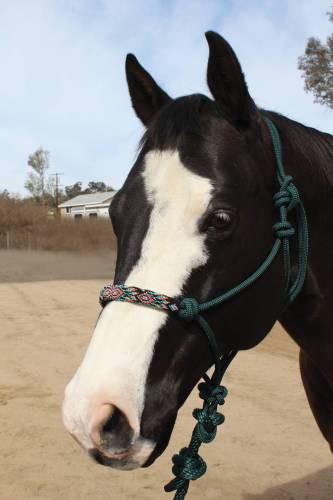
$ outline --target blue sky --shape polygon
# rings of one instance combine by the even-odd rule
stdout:
[[[171,96],[177,96],[195,92],[207,93],[205,78],[208,51],[203,32],[209,29],[217,30],[231,43],[239,58],[246,76],[250,91],[258,106],[278,111],[311,126],[333,133],[332,111],[313,102],[312,96],[304,92],[300,73],[297,69],[297,57],[303,53],[308,36],[319,36],[323,41],[333,28],[325,14],[332,4],[332,0],[165,0],[10,0],[0,0],[0,53],[1,69],[0,90],[0,188],[24,194],[24,181],[28,171],[27,157],[40,146],[50,150],[51,172],[63,171],[62,184],[67,185],[77,181],[102,180],[116,188],[120,187],[132,164],[137,144],[143,129],[131,108],[125,80],[124,61],[127,52],[133,52]]]

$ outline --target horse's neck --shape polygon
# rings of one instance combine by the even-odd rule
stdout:
[[[331,207],[333,212],[333,136],[308,127],[273,112],[269,112],[268,115],[273,121],[278,128],[281,140],[283,153],[283,157],[286,173],[293,176],[295,183],[299,189],[305,205],[311,205],[315,202],[321,205],[326,204]]]

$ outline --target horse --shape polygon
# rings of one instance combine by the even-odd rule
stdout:
[[[250,286],[220,306],[209,309],[204,316],[216,333],[219,353],[249,349],[260,343],[278,320],[298,346],[301,377],[310,407],[324,437],[333,451],[333,260],[333,137],[274,112],[258,108],[250,95],[240,63],[228,42],[215,32],[206,32],[209,49],[207,80],[212,99],[199,93],[172,99],[130,53],[126,59],[126,77],[134,111],[145,127],[135,162],[123,186],[112,199],[110,215],[118,247],[114,282],[157,291],[170,297],[189,296],[202,303],[230,289],[254,272],[265,258],[275,241],[272,230],[277,212],[272,200],[278,188],[275,172],[275,157],[266,120],[273,122],[280,136],[285,167],[298,189],[307,214],[310,244],[304,284],[297,298],[284,308],[285,288],[282,253],[277,256],[266,271]],[[81,364],[66,388],[62,411],[65,427],[94,460],[103,465],[123,470],[150,466],[166,449],[180,408],[213,361],[207,340],[194,321],[183,322],[176,316],[153,308],[137,306],[127,302],[113,301],[105,305],[98,318],[91,340]],[[296,274],[297,244],[290,237],[291,275]]]

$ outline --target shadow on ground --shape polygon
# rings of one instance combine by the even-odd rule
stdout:
[[[246,494],[242,496],[244,500],[333,500],[333,485],[332,481],[333,475],[333,464],[332,466],[322,469],[313,474],[308,475],[296,480],[271,488],[270,488],[259,494]]]

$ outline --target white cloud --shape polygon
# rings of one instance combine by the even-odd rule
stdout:
[[[131,109],[124,74],[124,59],[127,52],[134,52],[156,79],[174,96],[200,91],[206,93],[205,78],[208,50],[203,34],[208,29],[216,29],[231,42],[242,63],[252,94],[259,105],[279,111],[307,124],[333,132],[331,111],[313,103],[311,95],[305,94],[300,74],[297,68],[297,58],[303,52],[307,38],[312,35],[325,38],[332,26],[324,16],[331,4],[331,0],[280,0],[258,0],[251,2],[244,0],[210,0],[136,1],[22,0],[0,1],[1,12],[0,27],[0,56],[2,77],[0,83],[0,187],[22,192],[27,168],[27,156],[41,145],[51,151],[51,171],[64,171],[63,184],[101,179],[119,188],[130,167],[142,128]]]

